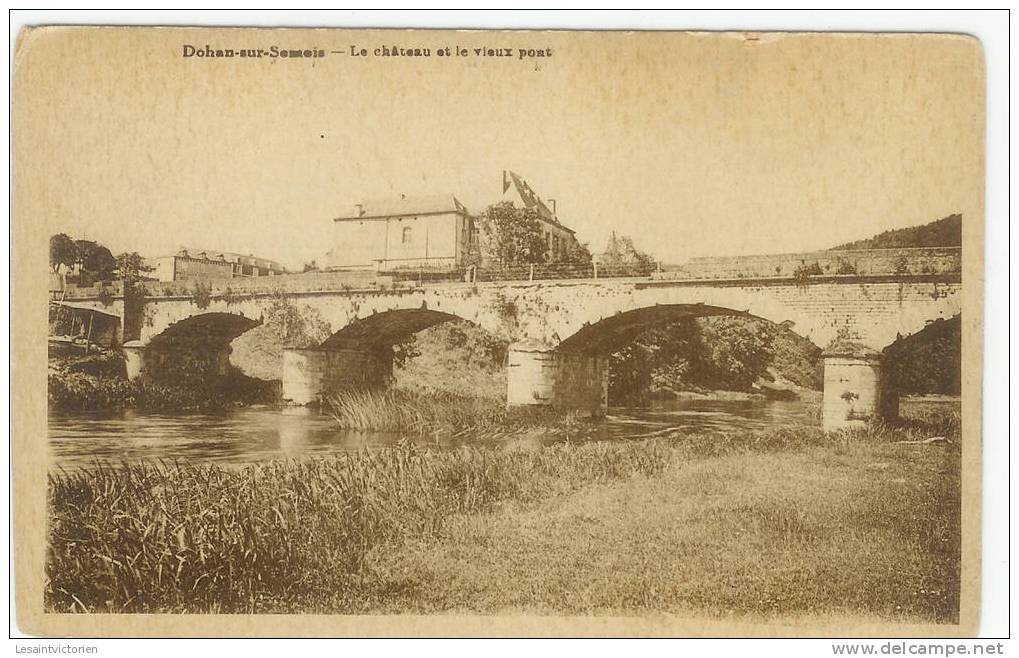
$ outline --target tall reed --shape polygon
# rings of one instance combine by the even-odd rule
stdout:
[[[530,428],[555,429],[577,428],[581,424],[580,415],[576,412],[541,406],[513,409],[507,409],[503,401],[484,397],[466,396],[445,392],[421,393],[397,389],[382,391],[360,390],[345,391],[332,395],[328,401],[331,414],[341,428],[365,431],[403,432],[421,435],[450,434],[465,434],[497,431],[501,433]]]
[[[369,553],[407,537],[434,534],[451,514],[483,512],[504,500],[529,500],[599,480],[660,472],[671,456],[665,443],[638,443],[563,445],[533,451],[464,448],[442,452],[400,448],[307,462],[273,462],[236,471],[185,463],[125,465],[115,468],[99,463],[85,471],[50,475],[49,484],[51,515],[45,601],[51,611],[196,612],[308,611],[318,605],[366,596],[370,579],[363,569]]]

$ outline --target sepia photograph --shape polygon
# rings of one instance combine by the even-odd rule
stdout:
[[[383,30],[42,26],[22,29],[14,49],[12,113],[15,342],[14,457],[20,624],[41,635],[378,635],[957,635],[973,633],[979,614],[985,60],[979,41],[960,34]]]

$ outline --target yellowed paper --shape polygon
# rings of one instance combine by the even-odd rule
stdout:
[[[984,142],[984,64],[979,41],[940,34],[683,33],[42,27],[19,34],[13,80],[13,452],[17,621],[23,631],[40,635],[475,636],[959,636],[973,633],[979,621]],[[751,325],[769,355],[746,381],[716,373],[642,412],[616,402],[621,366],[650,330],[696,324],[718,363]],[[198,363],[220,376],[238,369],[281,398],[282,407],[187,411],[140,408],[169,393],[137,382]],[[355,435],[338,399],[367,404],[351,390],[403,391],[410,371],[427,387],[444,389],[445,413]],[[253,490],[199,488],[192,473],[128,486],[121,470],[163,460],[199,469],[206,482],[249,482]],[[270,351],[250,351],[253,331],[285,332],[280,309],[294,310],[313,342],[281,337]],[[774,369],[775,339],[813,355],[800,384]],[[932,397],[933,387],[893,390],[918,363],[958,384],[953,393]],[[915,352],[892,347],[957,323],[957,376],[942,341]],[[117,362],[121,375],[54,365],[53,352]],[[960,245],[935,232],[874,237],[946,219]],[[500,240],[499,203],[526,237]],[[141,283],[123,282],[130,253],[144,258]],[[54,262],[53,235],[71,239],[68,262]],[[87,260],[82,243],[106,246],[111,262]],[[336,520],[371,512],[379,521],[352,529]],[[495,350],[459,366],[465,345]],[[491,338],[439,332],[461,322]],[[918,410],[951,419],[943,436]],[[336,483],[360,467],[373,484]],[[125,492],[102,499],[100,482]],[[364,452],[395,460],[380,468]],[[477,402],[490,387],[498,403]],[[225,546],[251,540],[250,552]]]

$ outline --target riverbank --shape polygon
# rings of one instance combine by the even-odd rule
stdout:
[[[828,435],[813,427],[720,433],[669,433],[652,440],[561,443],[545,447],[529,443],[440,451],[409,447],[302,462],[274,462],[238,470],[184,464],[113,469],[103,466],[49,478],[51,525],[45,606],[51,611],[424,613],[439,612],[503,612],[609,614],[644,610],[730,618],[767,619],[803,616],[859,615],[891,621],[951,622],[957,614],[959,573],[959,427],[957,406],[908,404],[898,426],[876,425],[864,432]],[[948,437],[947,443],[909,443],[934,436]]]
[[[117,352],[105,350],[88,353],[59,346],[51,346],[48,362],[48,405],[51,410],[64,412],[87,411],[107,411],[123,409],[137,409],[145,411],[209,411],[256,404],[272,404],[278,401],[279,391],[278,382],[260,380],[246,375],[234,366],[230,366],[225,374],[194,378],[185,385],[144,377],[134,380],[127,380],[123,356]]]

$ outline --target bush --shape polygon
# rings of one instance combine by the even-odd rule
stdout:
[[[152,411],[215,410],[246,404],[270,404],[278,401],[280,393],[278,382],[261,380],[245,376],[234,368],[227,376],[217,380],[207,380],[189,385],[175,385],[144,378],[130,381],[118,376],[97,376],[80,372],[50,372],[48,379],[48,402],[51,409],[65,411],[98,411],[134,408]]]
[[[97,377],[126,377],[124,358],[122,354],[112,351],[105,351],[79,355],[70,355],[63,358],[62,369],[67,372],[87,374]]]
[[[116,409],[133,406],[135,402],[136,388],[127,380],[116,378],[102,378],[78,372],[79,373],[50,373],[48,377],[48,401],[51,408],[65,410],[91,410]]]
[[[114,302],[114,297],[110,289],[104,285],[100,287],[100,288],[97,294],[97,300],[105,307],[109,306]]]
[[[910,394],[936,394],[959,395],[961,391],[961,315],[947,320],[938,320],[931,323],[924,329],[910,336],[901,338],[885,349],[885,365],[891,381],[899,392]]]
[[[793,272],[793,277],[796,281],[803,282],[807,280],[812,276],[820,276],[824,273],[818,262],[816,261],[810,264],[803,263],[795,268]]]
[[[195,285],[191,295],[192,302],[200,309],[205,309],[210,306],[212,298],[212,290],[209,284],[198,280]]]
[[[836,264],[836,274],[841,275],[853,275],[858,273],[856,265],[847,259],[839,257]]]

